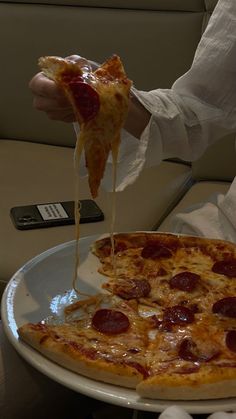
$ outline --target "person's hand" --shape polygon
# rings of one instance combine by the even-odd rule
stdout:
[[[33,94],[33,105],[35,109],[45,112],[50,119],[54,120],[58,120],[66,122],[71,122],[75,121],[75,118],[73,110],[64,93],[57,85],[55,82],[49,79],[41,72],[35,75],[30,82],[29,86]]]
[[[41,72],[35,75],[30,82],[29,86],[33,94],[33,105],[35,109],[45,112],[50,119],[55,120],[59,120],[65,122],[74,122],[75,118],[73,110],[70,104],[63,91],[59,88],[55,82],[49,79]],[[81,67],[90,71],[98,66],[95,62],[91,62],[80,56],[76,55],[73,55],[66,58],[69,60],[79,63]]]

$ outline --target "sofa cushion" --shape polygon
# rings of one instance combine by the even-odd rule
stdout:
[[[218,1],[219,0],[205,0],[205,4],[206,10],[212,12]]]
[[[236,174],[236,157],[235,138],[235,134],[231,134],[221,139],[210,147],[207,150],[200,159],[192,163],[193,178],[198,181],[203,179],[206,180],[211,180],[232,181]]]

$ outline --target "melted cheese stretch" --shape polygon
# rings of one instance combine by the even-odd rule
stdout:
[[[110,235],[111,242],[112,256],[112,264],[114,276],[115,280],[117,277],[116,259],[115,254],[115,247],[114,232],[115,228],[116,212],[116,184],[117,164],[118,150],[113,150],[112,156],[113,158],[113,179],[112,200],[111,216]]]
[[[80,138],[79,130],[75,127],[77,138],[74,158],[75,180],[75,227],[76,231],[75,240],[76,241],[75,248],[75,263],[74,274],[72,283],[72,287],[77,294],[85,296],[89,296],[90,295],[81,292],[77,285],[79,269],[80,262],[79,253],[80,226],[80,208],[81,208],[79,196],[79,167],[82,153],[83,149],[83,143]],[[116,266],[115,249],[114,234],[116,214],[116,180],[117,166],[118,148],[112,150],[113,168],[113,179],[112,198],[111,217],[110,232],[111,248],[112,252],[111,256],[112,264],[112,268],[114,277],[116,278]]]
[[[80,227],[80,210],[79,187],[79,166],[83,148],[83,144],[81,142],[80,143],[78,130],[76,130],[77,138],[74,157],[75,180],[75,205],[74,209],[75,221],[76,230],[75,243],[75,261],[74,274],[72,283],[72,287],[78,295],[79,294],[84,295],[77,287],[77,283],[79,264],[80,263],[79,258],[79,249]]]

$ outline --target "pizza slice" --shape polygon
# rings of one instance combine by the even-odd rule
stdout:
[[[112,153],[114,164],[116,162],[120,141],[120,133],[128,111],[131,82],[126,75],[121,60],[117,55],[114,55],[94,71],[87,60],[76,62],[71,60],[53,56],[47,56],[39,58],[39,65],[45,75],[56,82],[62,89],[65,93],[74,110],[75,116],[80,126],[80,131],[77,146],[78,162],[82,152],[84,150],[89,179],[89,184],[92,197],[96,198],[101,180],[103,176],[109,153]]]
[[[66,318],[61,322],[49,323],[43,321],[35,324],[31,323],[25,324],[18,329],[20,338],[45,356],[60,365],[75,372],[93,379],[127,387],[133,388],[148,375],[145,365],[145,351],[148,341],[148,334],[145,320],[139,316],[136,305],[107,296],[103,295],[92,296],[86,300],[81,300],[66,308]]]

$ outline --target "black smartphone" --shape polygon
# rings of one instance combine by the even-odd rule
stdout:
[[[63,202],[59,202],[47,203],[15,207],[11,208],[10,213],[11,218],[16,228],[22,230],[42,228],[66,225],[75,223],[74,210],[74,201],[67,201]],[[102,211],[96,203],[96,202],[90,199],[83,200],[80,200],[80,223],[90,223],[104,220],[104,215]]]

